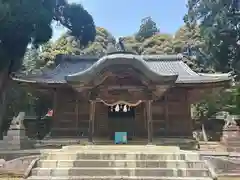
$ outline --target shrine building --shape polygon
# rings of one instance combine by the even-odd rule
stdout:
[[[71,55],[58,55],[56,58],[56,67],[53,69],[46,69],[39,73],[28,75],[23,75],[15,74],[12,79],[23,85],[27,85],[41,92],[50,92],[53,99],[53,121],[51,131],[51,138],[87,136],[89,142],[93,142],[95,138],[100,138],[113,139],[114,132],[127,132],[127,136],[130,141],[139,138],[146,139],[147,143],[152,143],[153,139],[157,137],[187,137],[191,138],[194,124],[191,118],[191,105],[199,101],[203,95],[212,91],[229,85],[231,81],[229,74],[203,74],[194,72],[188,65],[184,63],[182,55],[138,55],[121,51],[107,54],[102,57],[92,57],[84,55],[75,56]]]

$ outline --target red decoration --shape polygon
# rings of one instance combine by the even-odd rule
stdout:
[[[45,115],[48,117],[52,117],[53,115],[53,110],[49,110],[47,114]]]

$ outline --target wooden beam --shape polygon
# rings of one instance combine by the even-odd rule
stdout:
[[[147,100],[146,103],[146,114],[147,118],[148,134],[148,144],[152,144],[153,142],[153,134],[152,119],[152,102],[151,100]]]
[[[184,83],[186,84],[177,83],[176,82],[175,87],[183,87],[188,88],[203,89],[214,88],[212,89],[220,87],[229,88],[231,85],[231,80],[227,80],[225,81],[220,82],[216,82],[200,83]]]
[[[94,123],[95,115],[95,111],[96,101],[90,101],[90,112],[89,116],[90,114],[89,123],[89,128],[88,137],[88,141],[91,145],[93,142],[93,131]]]

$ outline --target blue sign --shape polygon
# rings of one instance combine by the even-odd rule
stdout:
[[[115,132],[115,144],[127,144],[127,132]]]

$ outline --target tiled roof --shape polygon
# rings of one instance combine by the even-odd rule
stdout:
[[[232,78],[227,74],[221,74],[223,75],[215,74],[199,74],[190,69],[190,67],[185,64],[182,60],[181,56],[175,55],[137,55],[121,54],[116,55],[121,58],[128,57],[133,57],[138,59],[142,59],[143,63],[152,71],[157,74],[162,75],[178,75],[176,82],[180,84],[191,83],[206,83],[217,82],[228,81]],[[78,56],[60,55],[57,60],[58,65],[55,69],[51,70],[46,70],[40,73],[33,75],[19,76],[19,74],[16,74],[13,79],[19,81],[29,82],[36,83],[66,83],[66,76],[76,74],[82,74],[95,66],[97,66],[101,60],[97,60],[100,59],[96,57],[82,56]],[[111,57],[113,55],[107,55]]]
[[[156,71],[150,68],[150,66],[148,65],[146,60],[144,60],[143,56],[140,56],[132,54],[114,53],[116,54],[110,54],[101,58],[97,61],[90,67],[87,69],[83,71],[78,72],[78,73],[66,76],[67,77],[65,79],[69,82],[87,83],[91,81],[96,78],[97,74],[100,74],[104,69],[108,69],[112,66],[110,65],[121,66],[129,66],[133,67],[138,71],[144,73],[145,77],[158,84],[165,82],[171,83],[175,83],[176,79],[177,79],[178,75],[177,73],[165,71],[165,72],[160,71]],[[176,55],[175,58],[177,58]]]

